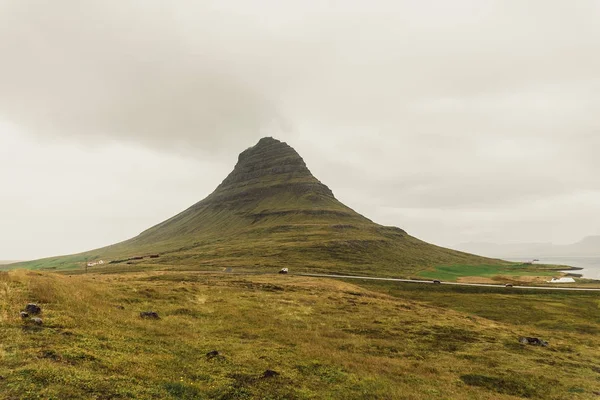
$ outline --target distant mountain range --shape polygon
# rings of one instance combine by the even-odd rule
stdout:
[[[472,242],[457,244],[454,248],[461,251],[472,253],[489,257],[498,257],[502,258],[523,257],[535,258],[546,257],[562,257],[585,256],[600,256],[600,235],[596,236],[589,236],[576,243],[565,245],[558,245],[550,243],[524,243],[502,244],[483,242]]]

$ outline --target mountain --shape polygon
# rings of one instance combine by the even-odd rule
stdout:
[[[410,236],[400,228],[382,226],[357,213],[337,200],[329,188],[314,177],[299,154],[291,146],[272,138],[263,138],[254,146],[242,152],[234,169],[212,194],[184,211],[124,242],[85,253],[30,262],[18,265],[33,268],[54,268],[58,269],[80,267],[87,261],[104,259],[114,267],[133,268],[126,263],[136,263],[160,268],[199,269],[241,267],[258,269],[287,267],[305,271],[357,273],[390,273],[396,275],[406,275],[427,267],[443,264],[475,265],[500,262],[432,245]],[[147,256],[152,254],[161,256],[142,260],[127,260],[128,258]]]
[[[481,242],[472,242],[460,244],[454,247],[459,250],[492,257],[522,258],[559,257],[586,256],[600,256],[600,235],[598,236],[589,236],[576,243],[565,245],[557,245],[550,243],[526,243],[500,244]]]

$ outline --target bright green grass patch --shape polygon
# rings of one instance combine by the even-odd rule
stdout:
[[[482,277],[509,276],[546,276],[551,277],[557,275],[558,270],[545,268],[547,266],[533,266],[520,264],[518,265],[482,265],[478,266],[462,265],[454,265],[438,266],[433,270],[420,271],[419,275],[424,278],[439,279],[449,281],[456,281],[458,278],[475,276]]]

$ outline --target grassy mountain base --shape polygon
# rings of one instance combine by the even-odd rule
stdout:
[[[596,293],[532,293],[500,289],[447,287],[369,282],[362,284],[294,276],[268,275],[261,276],[180,272],[148,272],[111,275],[71,276],[20,270],[0,274],[0,337],[11,339],[0,341],[0,394],[5,399],[321,399],[334,398],[361,399],[413,399],[434,398],[457,399],[591,399],[600,387],[600,296]],[[44,325],[40,328],[21,322],[18,312],[28,301],[42,304]],[[518,344],[518,336],[536,336],[551,342],[546,348]],[[139,311],[158,311],[161,320],[141,320]],[[280,375],[263,377],[267,368]],[[219,350],[217,357],[207,357],[208,351]]]

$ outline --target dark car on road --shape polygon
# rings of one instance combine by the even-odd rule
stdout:
[[[439,280],[433,280],[433,283],[436,284],[441,284],[441,281]]]

